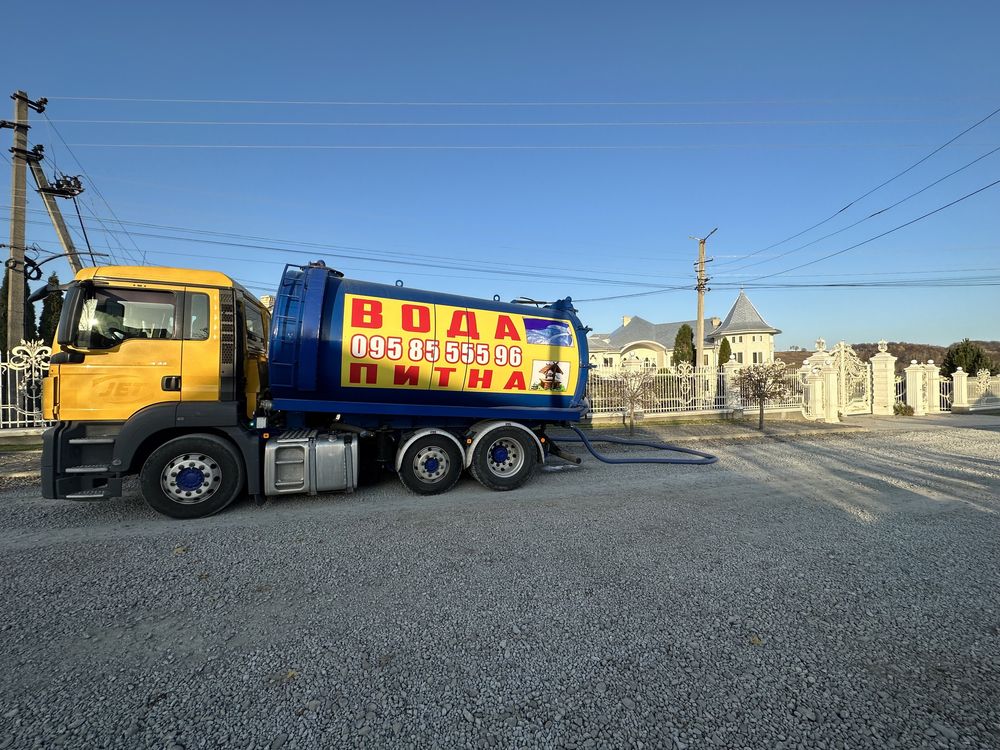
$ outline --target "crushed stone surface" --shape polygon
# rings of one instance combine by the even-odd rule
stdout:
[[[714,466],[603,465],[588,457],[579,468],[554,462],[520,490],[495,494],[466,479],[446,495],[417,498],[392,477],[352,494],[280,499],[259,507],[243,502],[212,518],[181,522],[157,516],[127,484],[127,497],[95,504],[42,500],[36,485],[0,491],[0,664],[0,749],[45,747],[254,748],[309,747],[1000,748],[1000,434],[994,428],[698,445],[721,456]]]

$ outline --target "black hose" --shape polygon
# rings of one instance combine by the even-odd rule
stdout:
[[[668,464],[705,465],[713,464],[718,461],[718,457],[706,452],[665,443],[630,440],[608,436],[594,436],[593,441],[650,448],[698,456],[698,458],[674,458],[660,457],[634,458],[610,458],[601,454],[593,447],[592,443],[581,430],[571,424],[566,426],[577,434],[578,438],[564,437],[557,438],[561,442],[578,442],[583,443],[590,453],[600,461],[610,464],[624,464],[645,463]]]

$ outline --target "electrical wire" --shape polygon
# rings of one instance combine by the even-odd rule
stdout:
[[[967,128],[914,163],[851,201],[840,209],[821,221],[803,230],[772,244],[743,256],[745,259],[774,248],[800,236],[828,222],[847,210],[860,201],[911,171],[965,135],[991,119],[1000,112],[1000,106],[986,116]]]
[[[734,273],[741,270],[773,261],[804,249],[824,240],[842,233],[891,210],[951,177],[965,170],[1000,150],[1000,146],[997,147],[914,192],[886,207],[872,213],[842,228],[792,249],[764,259],[730,269],[726,273]],[[718,264],[715,268],[721,268],[737,261],[729,261]]]
[[[73,150],[45,112],[41,115],[47,121],[59,140],[79,167],[81,171],[88,181],[90,186],[95,192],[107,208],[111,215],[118,220],[113,208],[100,190],[96,183],[89,175],[86,169]],[[137,244],[128,234],[128,230],[119,222],[139,256],[141,257],[142,253]]]
[[[247,240],[252,242],[271,243],[313,248],[326,252],[330,251],[345,252],[358,252],[395,258],[412,259],[413,251],[390,251],[358,246],[311,242],[246,234],[184,227],[126,220],[120,222],[133,227],[138,227],[205,236]],[[616,284],[618,280],[608,279],[608,275],[650,278],[649,273],[610,272],[605,269],[595,269],[579,268],[580,271],[601,274],[601,279]],[[439,260],[451,263],[467,262],[467,256],[450,256],[434,255],[422,252],[419,257],[432,260]],[[137,236],[146,236],[159,239],[173,239],[190,242],[197,241],[193,238],[168,236],[132,231]],[[490,264],[482,266],[483,271],[493,270]],[[257,249],[257,245],[239,245],[253,249]],[[38,209],[36,213],[44,213]]]
[[[984,97],[933,98],[929,97],[861,97],[797,99],[680,100],[634,100],[630,101],[600,100],[563,101],[559,100],[524,101],[464,101],[364,100],[291,100],[267,99],[179,98],[90,96],[48,96],[49,101],[82,101],[211,104],[351,106],[475,107],[514,107],[633,106],[750,105],[837,104],[867,102],[928,102],[982,101]]]
[[[217,127],[229,126],[252,127],[466,127],[645,127],[782,126],[818,126],[912,124],[942,124],[955,123],[955,119],[941,119],[914,118],[910,119],[852,119],[744,120],[652,121],[543,121],[527,122],[523,121],[465,122],[461,121],[441,122],[399,121],[252,121],[230,120],[138,120],[116,119],[57,119],[50,122],[81,124],[148,126],[194,126]]]
[[[946,204],[893,228],[850,246],[788,269],[764,275],[746,281],[750,282],[777,276],[793,270],[797,270],[845,253],[893,233],[947,209],[999,184],[1000,180],[995,181]]]
[[[815,259],[790,268],[745,280],[743,284],[749,283],[781,275],[790,271],[797,270],[845,253],[891,234],[947,209],[999,184],[1000,180],[997,180],[933,210],[879,234],[857,243]],[[694,284],[680,287],[665,287],[659,290],[621,295],[614,295],[598,298],[575,300],[579,302],[605,301],[646,296],[676,291],[684,289],[695,290]]]
[[[81,213],[78,201],[76,196],[72,197],[73,202],[83,234],[91,259],[92,265],[96,266],[97,264],[86,229]]]
[[[932,144],[922,143],[759,143],[659,144],[486,144],[479,145],[459,144],[436,145],[430,144],[376,144],[358,145],[336,144],[230,144],[124,143],[73,143],[76,148],[102,148],[184,150],[239,150],[304,151],[314,150],[327,151],[392,151],[401,150],[424,151],[666,151],[728,149],[749,149],[782,150],[789,149],[894,149],[922,148]],[[805,233],[808,229],[760,251],[768,249]],[[815,228],[829,220],[829,218],[809,228]]]

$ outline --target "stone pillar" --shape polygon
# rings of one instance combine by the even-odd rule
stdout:
[[[840,423],[839,384],[839,374],[837,369],[834,365],[833,359],[825,359],[821,372],[825,397],[824,402],[824,421],[828,423]]]
[[[874,415],[892,415],[895,402],[895,367],[896,357],[887,352],[887,343],[884,339],[878,342],[878,352],[871,359],[873,379],[872,406]]]
[[[825,413],[825,397],[822,370],[817,366],[810,368],[806,368],[805,381],[806,381],[804,411],[806,418],[815,421],[823,420]]]
[[[928,414],[935,414],[940,413],[940,371],[938,366],[934,364],[934,360],[930,358],[924,367],[925,371],[927,402],[926,409]]]
[[[725,399],[727,407],[734,411],[734,416],[742,413],[743,405],[740,401],[739,395],[734,385],[734,378],[741,365],[736,361],[735,354],[731,354],[730,360],[723,365],[725,388]]]
[[[913,408],[915,416],[923,416],[926,412],[926,402],[924,390],[925,382],[925,367],[915,360],[911,360],[911,364],[905,369],[906,387],[906,403]]]
[[[969,405],[968,398],[968,374],[959,366],[952,375],[953,387],[953,404],[952,402],[953,412],[957,407],[960,409],[967,409]]]

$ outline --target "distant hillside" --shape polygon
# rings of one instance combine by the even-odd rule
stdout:
[[[888,352],[897,357],[896,371],[900,372],[914,360],[925,364],[930,358],[937,364],[941,364],[948,346],[902,342],[888,342]],[[787,351],[785,352],[775,352],[775,358],[784,362],[791,368],[799,368],[812,351]],[[879,351],[876,343],[858,343],[851,346],[862,360],[867,361]],[[1000,363],[1000,341],[972,341],[984,349],[996,363]]]

